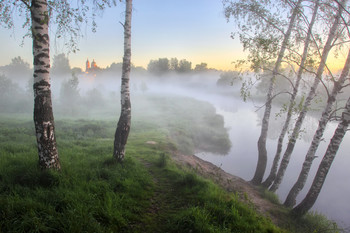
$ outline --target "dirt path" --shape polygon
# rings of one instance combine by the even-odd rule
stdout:
[[[151,163],[142,159],[142,163],[143,163],[150,173],[152,177],[153,182],[155,186],[155,192],[150,201],[151,201],[151,205],[148,210],[147,212],[151,214],[152,215],[159,215],[159,209],[160,209],[159,205],[159,201],[161,193],[158,176],[157,178],[154,173],[153,171],[152,173],[152,168],[151,170],[152,165]]]
[[[208,178],[212,180],[228,191],[237,193],[241,196],[243,201],[248,200],[255,207],[258,212],[268,217],[277,225],[281,225],[281,214],[283,214],[281,211],[281,206],[273,203],[261,197],[259,190],[248,182],[236,176],[230,174],[218,167],[209,162],[203,160],[199,158],[194,155],[189,156],[176,153],[174,153],[172,158],[178,165],[187,167],[194,170],[203,177]]]
[[[155,171],[155,169],[158,169],[154,163],[144,160],[146,159],[141,159],[141,161],[147,169],[151,176],[154,184],[154,193],[150,200],[150,205],[147,211],[147,223],[143,225],[143,232],[163,233],[161,226],[163,226],[164,222],[167,221],[167,215],[177,211],[177,208],[173,205],[172,201],[174,196],[175,196],[173,186],[172,188],[171,183],[167,182],[167,178],[163,177],[159,171]]]

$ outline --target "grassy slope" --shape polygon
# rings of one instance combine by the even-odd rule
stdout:
[[[56,120],[58,144],[62,166],[62,172],[41,171],[37,169],[37,155],[32,120],[10,119],[13,117],[1,117],[0,124],[0,232],[277,232],[281,231],[268,220],[257,214],[252,207],[241,203],[234,194],[227,193],[211,182],[203,179],[193,173],[177,167],[168,158],[168,152],[178,147],[170,140],[169,136],[179,143],[177,134],[189,145],[186,150],[193,150],[196,145],[196,135],[193,131],[201,128],[197,123],[208,123],[204,130],[218,131],[210,128],[210,122],[217,117],[206,104],[195,101],[186,106],[191,109],[195,108],[199,117],[201,112],[206,114],[206,118],[188,124],[194,118],[186,118],[186,108],[179,112],[183,106],[178,103],[194,101],[186,99],[155,100],[157,108],[172,108],[158,113],[162,120],[154,121],[154,113],[136,114],[133,120],[133,129],[129,140],[126,161],[122,164],[116,164],[111,157],[115,122],[108,120],[97,121],[89,120]],[[225,135],[217,136],[220,141],[225,141]],[[146,141],[156,141],[157,145],[147,144]],[[215,128],[223,130],[223,126],[219,127],[215,124]],[[205,144],[211,144],[213,140],[208,140]],[[138,111],[143,112],[141,107]]]

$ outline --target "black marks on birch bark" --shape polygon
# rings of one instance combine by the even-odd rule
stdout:
[[[47,169],[51,168],[57,170],[61,169],[56,142],[55,133],[54,120],[52,108],[52,103],[50,85],[50,80],[49,76],[50,72],[50,52],[49,47],[50,45],[48,33],[48,22],[49,24],[47,5],[47,1],[34,0],[32,1],[31,10],[33,48],[34,82],[33,86],[34,94],[34,110],[33,115],[35,127],[39,160],[39,166],[43,169]]]
[[[129,84],[131,65],[131,32],[132,0],[126,0],[125,21],[124,26],[124,53],[122,70],[121,89],[121,112],[115,134],[114,147],[113,155],[115,159],[120,162],[124,161],[125,153],[125,147],[127,142],[130,129],[131,121],[131,108],[130,93]]]

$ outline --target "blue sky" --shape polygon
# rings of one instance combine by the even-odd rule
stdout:
[[[230,34],[234,27],[232,23],[227,23],[223,11],[221,0],[134,0],[132,28],[132,61],[135,65],[146,67],[150,59],[157,59],[162,57],[186,59],[192,62],[193,66],[202,62],[207,62],[209,67],[227,70],[233,68],[232,61],[243,58],[242,48],[238,41],[230,39]],[[97,18],[98,29],[96,33],[92,33],[89,27],[83,28],[84,37],[79,40],[79,50],[76,54],[70,53],[69,58],[72,67],[84,67],[87,58],[95,60],[99,66],[104,68],[114,62],[121,62],[123,54],[123,30],[119,22],[124,22],[124,4],[119,2],[117,7],[105,10],[102,16]],[[23,48],[20,46],[24,32],[21,28],[21,24],[17,24],[15,30],[0,29],[0,42],[3,46],[0,58],[0,65],[8,65],[13,57],[20,56],[32,65],[31,38],[25,39]],[[51,34],[51,56],[67,51],[60,41],[54,42],[54,34]]]

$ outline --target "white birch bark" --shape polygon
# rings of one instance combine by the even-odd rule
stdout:
[[[292,94],[289,103],[286,119],[283,126],[282,130],[279,136],[278,141],[276,152],[270,172],[268,177],[262,184],[264,187],[269,188],[275,179],[282,150],[283,143],[292,115],[293,108],[295,105],[295,101],[304,69],[304,66],[307,58],[309,45],[311,40],[312,30],[314,23],[315,23],[319,5],[319,1],[316,1],[311,21],[310,23],[305,41],[302,57],[298,71]]]
[[[347,131],[350,121],[350,97],[346,104],[344,112],[343,112],[341,121],[338,126],[328,146],[324,156],[320,164],[312,184],[306,196],[303,201],[292,210],[293,214],[297,216],[303,215],[310,210],[316,201],[326,179],[329,170],[335,157],[341,143]]]
[[[114,148],[113,156],[120,162],[124,161],[125,153],[125,148],[127,141],[130,129],[131,123],[131,107],[130,94],[129,83],[131,67],[131,30],[132,8],[132,0],[126,0],[126,10],[124,28],[124,52],[122,72],[121,85],[121,112],[116,131],[115,133]]]
[[[258,160],[254,176],[251,181],[253,184],[257,185],[261,184],[266,169],[267,159],[267,154],[266,143],[270,117],[272,105],[272,96],[275,84],[275,80],[277,75],[278,75],[282,60],[295,22],[299,9],[302,0],[298,0],[298,1],[294,9],[289,22],[288,28],[284,36],[281,46],[270,81],[265,104],[265,110],[262,121],[261,133],[257,143],[258,147]]]
[[[334,86],[332,91],[328,98],[327,104],[325,108],[319,121],[318,127],[314,136],[311,144],[306,155],[302,168],[297,181],[292,188],[289,193],[284,203],[288,207],[293,207],[296,202],[296,198],[300,191],[304,188],[312,163],[315,158],[315,154],[322,138],[327,124],[329,120],[331,112],[332,112],[332,108],[336,100],[338,93],[340,92],[345,81],[348,77],[350,66],[350,50],[348,56],[341,74],[337,82],[334,83]]]
[[[286,150],[281,161],[280,166],[273,184],[269,190],[275,192],[279,187],[283,179],[286,170],[290,160],[291,155],[294,149],[303,121],[304,120],[312,100],[315,96],[317,87],[320,82],[326,64],[327,58],[332,46],[331,46],[333,41],[336,36],[337,29],[339,28],[339,23],[342,11],[343,10],[341,6],[339,6],[338,10],[331,28],[325,45],[322,53],[321,58],[320,64],[317,70],[315,79],[306,99],[302,109],[295,124],[291,137],[289,140]],[[344,3],[346,0],[341,1]]]
[[[42,169],[51,168],[56,169],[60,169],[60,165],[54,129],[54,120],[52,106],[50,83],[50,44],[48,32],[49,17],[47,7],[47,0],[32,0],[30,9],[31,13],[32,32],[33,44],[33,56],[34,60],[33,64],[34,68],[34,83],[33,87],[34,91],[34,121],[37,141],[39,160],[39,164]]]

